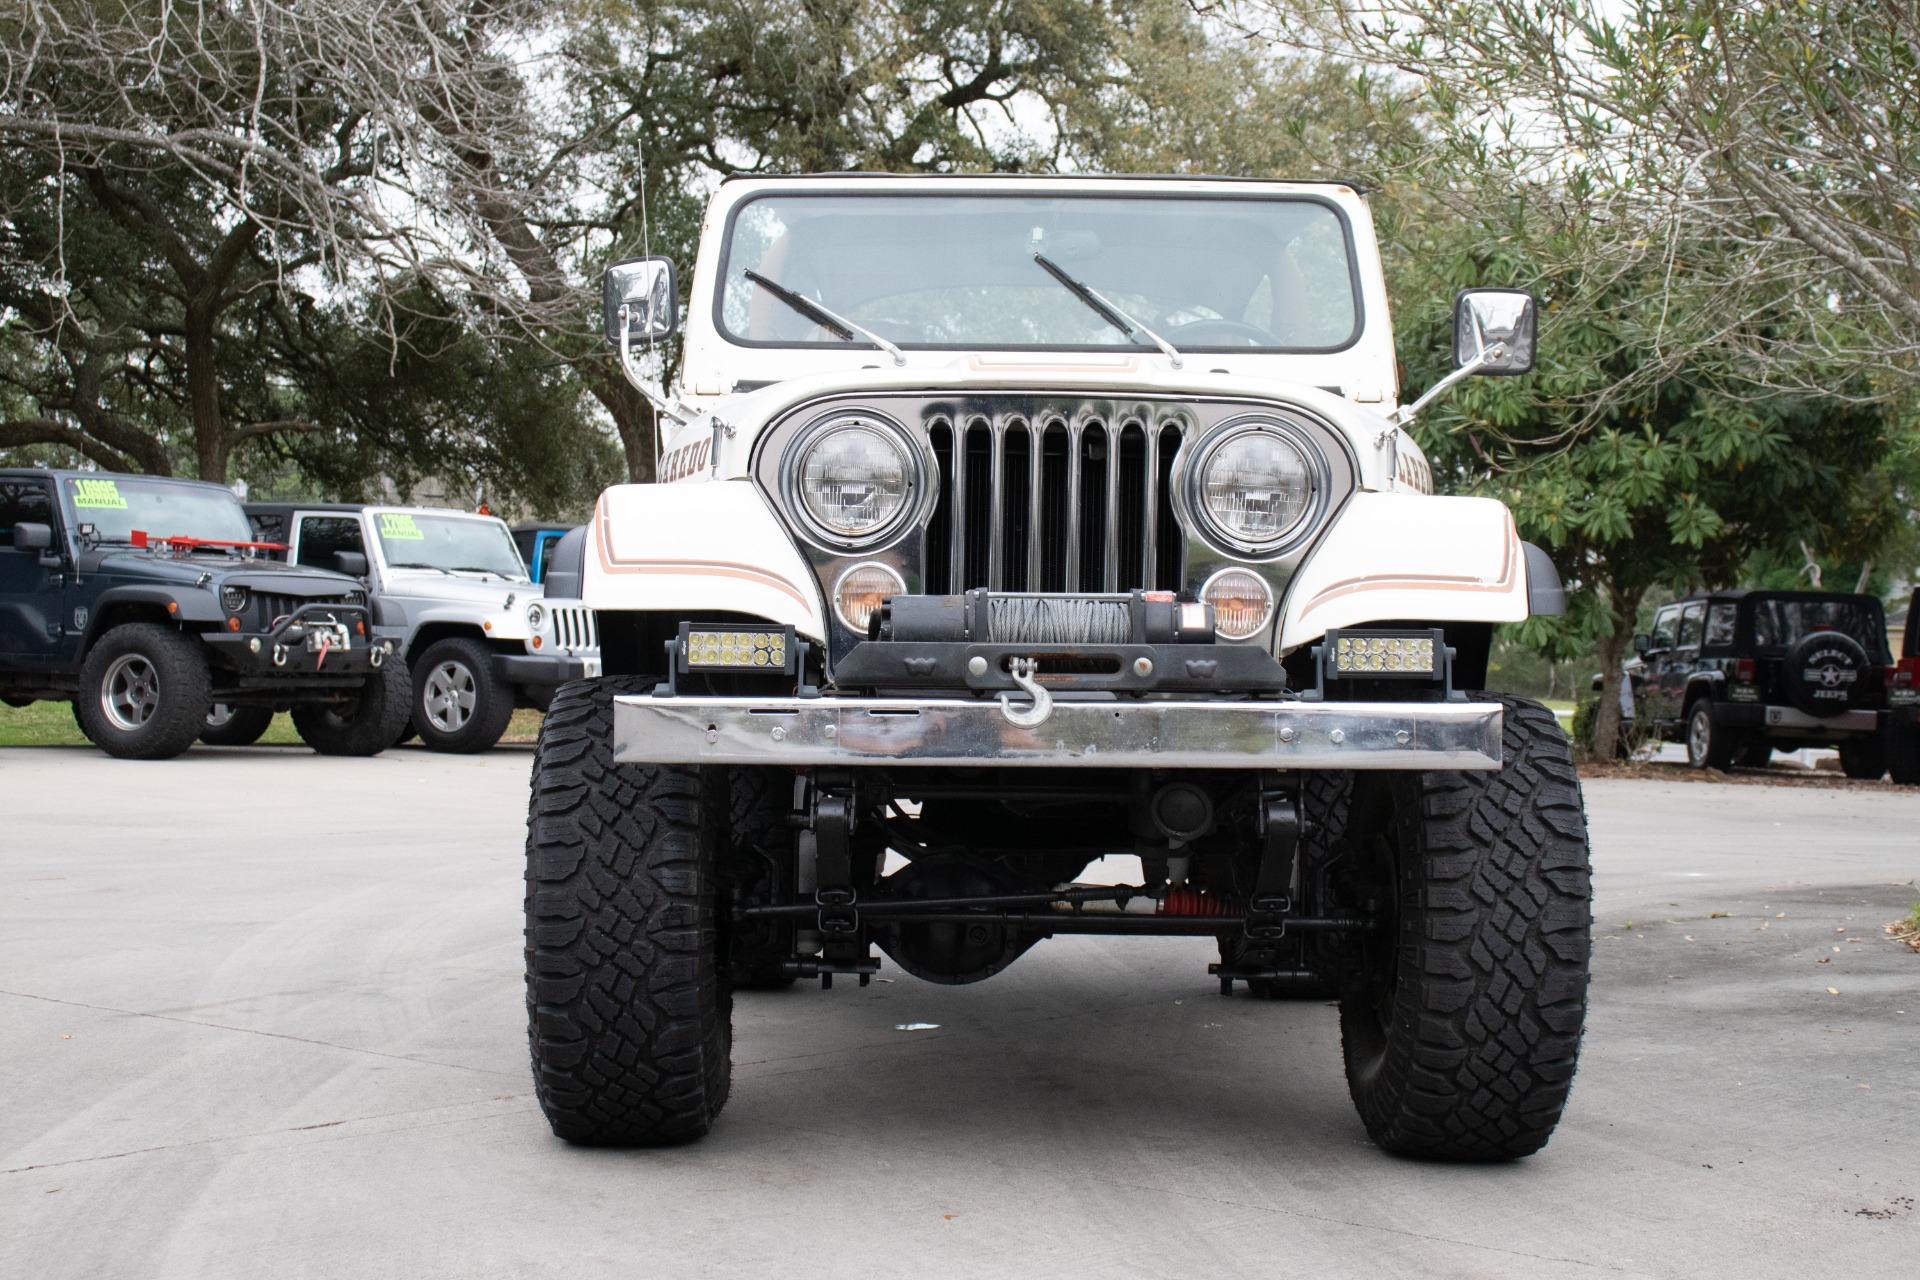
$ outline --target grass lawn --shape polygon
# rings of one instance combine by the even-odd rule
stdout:
[[[0,747],[71,745],[86,745],[86,740],[77,727],[69,704],[62,702],[37,702],[25,708],[16,708],[0,705]],[[533,743],[537,738],[542,718],[539,711],[523,709],[515,712],[503,741],[511,743]],[[287,713],[276,716],[260,743],[276,745],[300,745],[300,739]]]

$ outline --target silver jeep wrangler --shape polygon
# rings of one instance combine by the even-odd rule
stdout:
[[[1369,1134],[1389,1151],[1434,1158],[1501,1161],[1539,1150],[1559,1119],[1574,1071],[1586,1004],[1590,923],[1588,846],[1580,792],[1565,738],[1546,709],[1481,689],[1493,625],[1564,607],[1554,568],[1495,500],[1439,496],[1406,421],[1460,376],[1527,372],[1537,331],[1534,299],[1513,290],[1468,290],[1456,301],[1457,372],[1401,409],[1386,293],[1366,200],[1350,185],[1227,180],[838,175],[730,180],[712,198],[682,324],[674,266],[661,258],[618,262],[604,277],[607,336],[663,423],[656,483],[606,490],[577,554],[582,596],[597,617],[605,674],[555,695],[532,774],[526,901],[527,1010],[538,1098],[556,1134],[582,1144],[660,1144],[705,1134],[727,1096],[733,990],[870,977],[882,960],[937,984],[981,981],[1055,934],[1196,935],[1217,938],[1221,996],[1338,999],[1350,1090]],[[1139,858],[1138,884],[1083,883],[1089,863],[1115,853]],[[683,331],[679,385],[649,380],[649,350]]]

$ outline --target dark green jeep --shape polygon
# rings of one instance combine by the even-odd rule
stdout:
[[[373,755],[394,741],[407,717],[411,689],[404,662],[387,662],[394,640],[382,632],[350,563],[335,573],[263,559],[237,497],[217,484],[157,477],[9,468],[0,472],[0,701],[20,707],[36,700],[71,700],[81,731],[105,752],[122,758],[157,759],[179,755],[198,738],[227,745],[256,741],[277,709],[290,709],[301,738],[322,754]]]

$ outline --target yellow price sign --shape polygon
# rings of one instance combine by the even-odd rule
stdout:
[[[118,490],[116,481],[108,479],[76,479],[71,481],[75,508],[99,508],[126,509],[128,504]]]
[[[412,514],[401,512],[387,512],[381,514],[380,534],[384,539],[423,540],[424,536],[417,526]]]

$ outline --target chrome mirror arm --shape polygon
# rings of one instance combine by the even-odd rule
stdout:
[[[669,393],[662,387],[641,375],[633,362],[630,331],[632,318],[629,305],[623,304],[620,309],[619,355],[622,371],[628,382],[646,398],[658,415],[682,425],[692,422],[700,414]],[[663,453],[665,433],[655,428],[655,465],[657,470]]]

